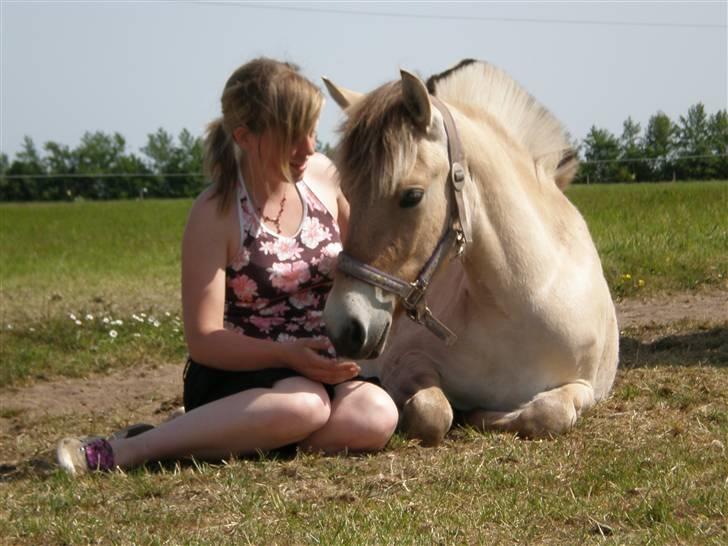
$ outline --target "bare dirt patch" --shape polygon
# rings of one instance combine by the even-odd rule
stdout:
[[[110,421],[147,422],[156,423],[164,419],[169,412],[181,403],[183,362],[177,362],[139,369],[130,368],[87,378],[68,378],[38,382],[30,386],[0,390],[0,440],[2,444],[11,443],[19,431],[40,420],[71,415],[109,415]],[[691,361],[702,360],[724,367],[728,362],[728,291],[671,294],[624,300],[617,303],[619,321],[622,332],[622,365],[629,367],[646,365],[658,355],[664,363],[667,354],[674,355],[666,361],[679,360],[691,352]]]

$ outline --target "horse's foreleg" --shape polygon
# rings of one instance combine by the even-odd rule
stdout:
[[[589,383],[585,381],[578,380],[538,394],[533,399],[516,410],[505,412],[478,410],[473,410],[465,415],[465,423],[482,430],[498,430],[516,433],[520,436],[530,438],[552,437],[567,431],[574,426],[580,414],[596,403],[593,389]]]
[[[412,352],[401,356],[393,363],[382,371],[382,384],[392,397],[400,410],[400,419],[399,428],[407,437],[421,441],[422,445],[431,446],[440,444],[453,423],[453,411],[440,386],[441,382],[439,374],[431,361],[424,353]]]

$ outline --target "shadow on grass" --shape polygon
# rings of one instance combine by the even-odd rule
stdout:
[[[49,451],[25,460],[8,463],[0,462],[0,484],[14,482],[31,478],[46,479],[61,471],[55,460],[55,453]],[[144,472],[151,474],[160,474],[174,472],[187,469],[193,469],[200,470],[206,467],[223,467],[230,463],[224,460],[198,460],[191,458],[176,459],[160,461],[153,461],[127,471],[131,473]],[[270,461],[288,461],[294,459],[298,453],[295,445],[290,445],[269,452],[238,456],[231,460]]]
[[[650,341],[644,341],[636,337],[622,336],[620,340],[620,366],[624,368],[635,368],[657,366],[703,366],[708,365],[723,368],[728,366],[728,328],[723,326],[694,332],[665,335]]]

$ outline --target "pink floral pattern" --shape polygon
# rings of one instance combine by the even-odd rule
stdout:
[[[337,256],[341,249],[338,225],[324,205],[302,181],[296,184],[304,203],[304,216],[298,233],[293,237],[278,236],[263,228],[242,186],[240,193],[241,220],[244,239],[240,251],[226,269],[227,285],[224,323],[225,328],[254,337],[282,341],[294,341],[302,337],[327,339],[322,315],[326,297],[330,289]]]
[[[244,303],[251,302],[257,293],[257,283],[244,274],[242,274],[234,278],[229,279],[228,284],[233,290],[238,301]]]
[[[331,239],[331,233],[327,226],[321,223],[318,218],[310,216],[305,218],[301,226],[301,240],[306,247],[310,249],[315,249],[323,242]]]
[[[309,266],[306,262],[300,260],[292,263],[281,262],[273,263],[268,270],[270,273],[270,280],[273,287],[278,288],[285,292],[292,293],[296,292],[300,286],[311,278]]]

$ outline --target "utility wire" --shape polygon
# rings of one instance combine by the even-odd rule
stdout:
[[[75,178],[100,179],[107,178],[139,178],[147,177],[162,178],[202,177],[204,174],[197,172],[191,172],[189,173],[87,173],[38,174],[8,175],[0,174],[0,178],[7,179],[42,179]],[[583,165],[613,163],[646,162],[650,162],[663,160],[668,161],[676,161],[692,159],[710,159],[728,157],[728,153],[721,154],[697,155],[671,157],[663,156],[648,158],[620,159],[590,160],[580,160],[578,164]]]
[[[556,19],[522,18],[516,17],[471,16],[420,14],[394,12],[346,10],[334,8],[322,8],[274,5],[266,5],[217,0],[206,2],[194,2],[199,4],[246,9],[253,9],[274,11],[295,12],[364,16],[404,18],[411,19],[450,20],[465,21],[483,21],[513,23],[583,25],[641,27],[694,28],[715,28],[724,29],[728,28],[727,24],[709,23],[675,23],[641,22],[610,20]]]

